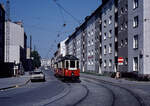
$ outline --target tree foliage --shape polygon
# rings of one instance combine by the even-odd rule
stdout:
[[[41,65],[41,61],[40,60],[41,58],[38,52],[39,51],[32,51],[31,53],[31,57],[33,57],[33,68],[36,69],[34,68],[39,68]]]

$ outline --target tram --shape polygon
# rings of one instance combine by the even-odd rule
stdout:
[[[66,56],[58,58],[57,61],[54,66],[55,66],[54,71],[55,76],[59,77],[65,79],[63,80],[67,79],[70,80],[68,79],[78,80],[80,76],[79,61],[79,59],[74,56],[70,55],[66,55]]]

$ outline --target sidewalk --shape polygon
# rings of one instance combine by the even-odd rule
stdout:
[[[127,80],[123,78],[121,78],[117,79],[106,76],[104,76],[92,75],[84,73],[80,73],[81,77],[83,76],[87,77],[85,76],[89,77],[99,79],[110,82],[118,84],[122,84],[133,85],[133,84],[140,85],[150,85],[150,81],[145,82],[147,81],[133,81]]]
[[[0,89],[9,88],[9,87],[19,85],[24,84],[28,81],[29,81],[30,78],[28,72],[25,72],[25,75],[17,77],[4,78],[0,78]]]

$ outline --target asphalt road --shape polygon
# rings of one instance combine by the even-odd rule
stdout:
[[[50,70],[46,70],[48,71],[44,71],[46,76],[46,82],[40,82],[30,83],[22,87],[3,91],[0,91],[0,106],[144,106],[139,99],[140,97],[139,98],[130,91],[119,86],[113,85],[105,82],[105,83],[98,80],[91,79],[84,77],[84,76],[80,78],[81,81],[76,82],[66,81],[68,82],[63,82],[54,77],[53,72]]]

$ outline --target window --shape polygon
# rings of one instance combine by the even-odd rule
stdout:
[[[133,9],[138,8],[138,0],[133,0]]]
[[[106,50],[107,48],[105,44],[104,49],[104,54],[106,54]]]
[[[88,56],[90,56],[90,50],[88,53]]]
[[[109,53],[112,53],[112,44],[109,44]]]
[[[113,23],[112,22],[112,16],[110,16],[109,19],[109,24]]]
[[[123,40],[121,40],[121,48],[123,45]]]
[[[88,65],[90,65],[90,61],[88,61]]]
[[[66,63],[66,68],[68,68],[69,64],[67,60]]]
[[[138,27],[138,16],[136,16],[135,18],[134,16],[133,22],[133,26],[134,28]]]
[[[90,41],[88,41],[88,46],[90,46]]]
[[[79,61],[77,61],[77,68],[79,68]]]
[[[104,40],[106,40],[107,35],[108,34],[104,33]]]
[[[92,34],[89,32],[88,35],[89,36]]]
[[[75,61],[70,61],[70,68],[75,68]]]
[[[138,35],[135,35],[133,38],[133,47],[134,49],[138,49]]]
[[[104,29],[106,26],[107,22],[108,21],[104,20]]]
[[[94,53],[92,49],[91,55],[95,54]]]
[[[138,71],[138,57],[134,57],[133,60],[133,71]]]
[[[125,22],[125,27],[127,30],[128,26],[128,22]]]
[[[110,30],[109,33],[109,37],[112,37],[112,30]]]
[[[124,12],[124,9],[122,7],[121,9],[121,14],[125,13]]]
[[[92,28],[91,35],[94,35],[94,30]]]
[[[123,24],[121,24],[121,30],[123,30]]]
[[[104,67],[108,66],[107,65],[107,61],[105,59],[104,61]]]
[[[129,44],[128,43],[128,39],[126,37],[125,41],[125,45]]]
[[[109,63],[109,67],[113,66],[112,65],[112,60],[110,58]]]
[[[93,60],[92,58],[91,62],[92,66],[94,64]]]
[[[91,45],[95,44],[93,42],[93,38],[91,44]]]
[[[126,3],[125,8],[126,13],[128,10],[128,5]]]

